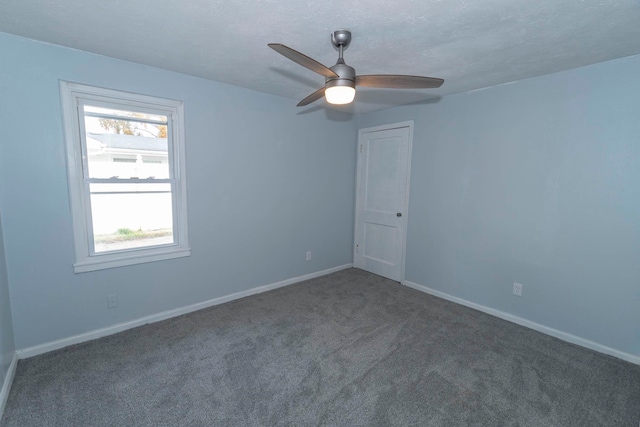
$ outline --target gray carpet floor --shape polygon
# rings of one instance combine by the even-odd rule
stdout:
[[[78,345],[20,361],[1,426],[443,426],[638,426],[640,417],[640,366],[575,346],[500,319],[419,292],[360,270],[351,269]]]

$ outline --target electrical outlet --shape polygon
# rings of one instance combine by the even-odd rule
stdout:
[[[107,297],[107,305],[108,309],[112,309],[118,307],[118,295],[116,294],[112,294]]]
[[[521,297],[523,292],[523,285],[519,283],[514,283],[513,286],[513,293],[516,297],[517,296]]]
[[[306,254],[306,261],[311,261],[312,257],[312,253],[311,251],[307,251]]]

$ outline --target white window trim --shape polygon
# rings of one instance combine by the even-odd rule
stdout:
[[[188,241],[185,142],[184,111],[183,102],[78,84],[60,80],[60,88],[66,146],[69,192],[74,234],[75,254],[74,272],[78,273],[189,256],[190,252]],[[149,110],[153,112],[164,111],[172,122],[171,130],[172,134],[173,173],[175,180],[175,199],[174,214],[176,218],[176,228],[174,232],[175,244],[145,248],[140,248],[117,252],[91,255],[89,244],[89,226],[87,216],[88,201],[84,190],[83,159],[82,154],[78,105],[80,101],[94,101],[98,104],[106,98],[115,104],[119,104],[125,109]]]

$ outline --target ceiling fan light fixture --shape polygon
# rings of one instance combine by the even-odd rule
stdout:
[[[353,87],[345,86],[336,86],[325,89],[325,97],[328,103],[338,105],[351,103],[354,99],[355,95],[355,90]]]
[[[347,79],[337,80],[338,79],[329,81],[326,83],[325,96],[327,103],[339,105],[351,103],[354,99],[355,95],[355,83],[352,81]]]

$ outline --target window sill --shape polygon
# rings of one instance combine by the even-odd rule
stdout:
[[[172,249],[168,251],[139,254],[134,255],[130,253],[122,254],[116,254],[104,255],[74,264],[74,273],[81,273],[99,270],[152,262],[190,256],[191,252],[190,248]]]

